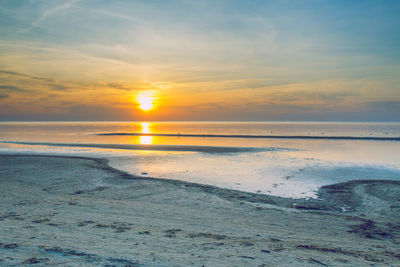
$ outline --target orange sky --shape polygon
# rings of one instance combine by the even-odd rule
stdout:
[[[399,32],[399,19],[393,10],[400,5],[395,1],[379,2],[371,1],[368,5],[362,1],[349,4],[336,2],[295,4],[287,6],[279,1],[256,1],[246,4],[240,1],[202,2],[169,1],[164,3],[148,1],[122,1],[112,4],[105,0],[95,4],[86,1],[44,2],[4,2],[0,3],[2,26],[0,32],[0,120],[373,120],[400,120],[400,109]],[[138,108],[137,96],[150,91],[154,98],[154,108],[146,112]]]

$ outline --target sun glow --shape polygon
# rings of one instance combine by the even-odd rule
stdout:
[[[154,108],[154,102],[155,100],[154,93],[150,91],[143,91],[145,92],[141,92],[137,95],[136,100],[139,104],[139,108],[145,111],[147,111]]]

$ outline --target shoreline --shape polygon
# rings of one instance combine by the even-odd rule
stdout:
[[[96,148],[130,150],[170,151],[185,152],[190,152],[217,153],[215,154],[222,153],[239,153],[252,152],[275,151],[285,151],[290,149],[275,147],[244,147],[222,146],[207,146],[185,145],[158,145],[136,144],[93,144],[71,143],[59,143],[37,142],[8,141],[1,141],[0,139],[0,143],[11,144],[24,145],[39,146],[68,147]]]
[[[145,180],[172,184],[181,187],[189,188],[194,190],[198,190],[229,200],[234,199],[240,201],[244,201],[256,204],[265,204],[283,208],[290,208],[307,211],[318,210],[328,212],[345,212],[355,211],[356,207],[360,205],[360,196],[356,197],[349,196],[353,193],[354,188],[358,186],[379,185],[391,185],[400,186],[400,181],[390,180],[355,180],[325,185],[319,188],[317,192],[317,198],[294,198],[275,196],[267,194],[249,192],[226,188],[222,188],[217,186],[172,179],[147,176],[146,177],[134,175],[110,166],[108,158],[100,158],[76,156],[54,155],[18,154],[0,154],[0,157],[34,157],[76,159],[91,160],[96,162],[102,166],[97,169],[107,171],[129,180]]]
[[[90,265],[113,264],[119,266],[179,266],[183,265],[208,266],[245,265],[253,266],[288,265],[327,265],[342,266],[395,264],[400,258],[400,254],[390,248],[399,245],[400,213],[400,182],[383,180],[353,181],[321,187],[319,193],[320,199],[292,199],[239,191],[169,179],[134,176],[108,166],[106,159],[64,156],[18,155],[0,155],[1,168],[0,173],[1,190],[0,229],[0,263],[17,265],[29,260],[45,265],[65,261],[69,264],[84,263]],[[113,244],[105,248],[101,245],[104,238]],[[128,247],[116,252],[121,245]]]

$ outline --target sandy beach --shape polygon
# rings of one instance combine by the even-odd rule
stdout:
[[[319,199],[290,199],[250,193],[172,180],[135,177],[109,167],[106,160],[85,158],[18,155],[2,155],[0,159],[0,266],[34,265],[39,266],[212,266],[400,266],[400,182],[367,180],[350,182],[322,187],[319,192]]]

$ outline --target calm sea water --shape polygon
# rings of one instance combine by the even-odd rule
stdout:
[[[136,175],[182,180],[253,192],[289,197],[313,197],[319,186],[356,179],[383,179],[400,180],[400,123],[344,123],[290,122],[0,122],[0,154],[30,153],[52,155],[67,155],[108,158],[112,166]]]

